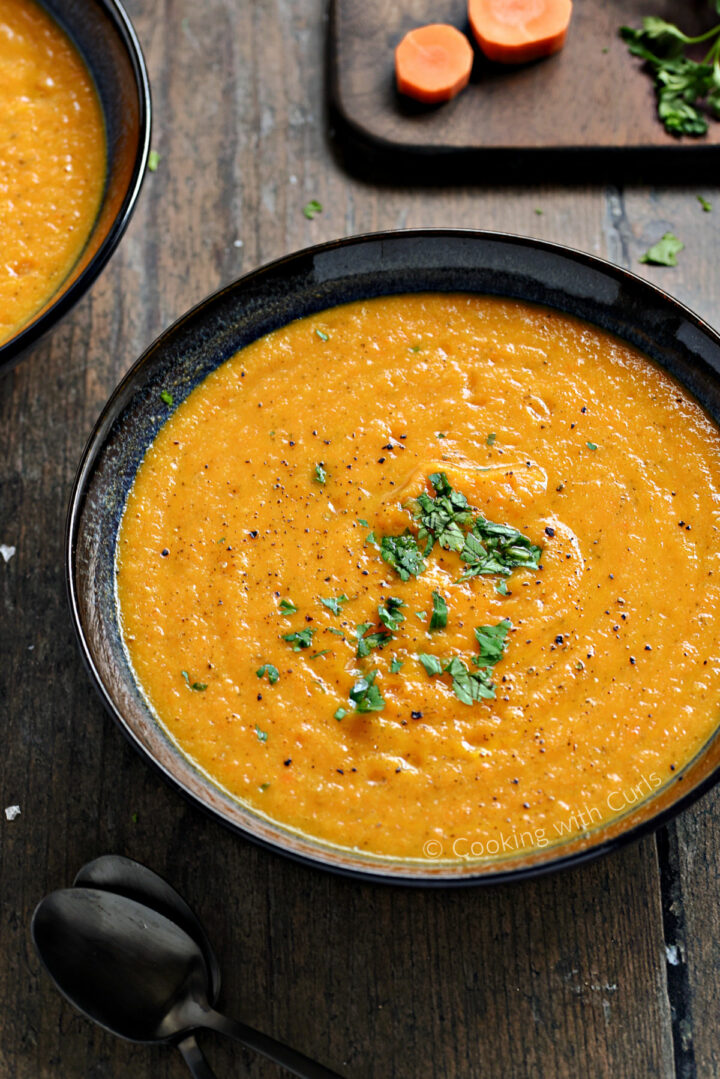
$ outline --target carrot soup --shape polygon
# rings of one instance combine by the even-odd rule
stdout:
[[[16,334],[51,298],[69,274],[85,246],[99,208],[105,180],[106,145],[103,116],[93,81],[77,50],[57,23],[33,0],[0,0],[0,234],[2,238],[2,262],[0,266],[0,345]]]
[[[467,294],[414,294],[354,302],[295,322],[249,345],[211,374],[172,412],[144,457],[128,497],[117,542],[117,594],[126,649],[139,684],[159,722],[194,764],[230,794],[282,825],[330,844],[395,858],[482,858],[553,843],[590,831],[626,811],[664,784],[702,748],[717,727],[720,696],[720,434],[698,403],[665,372],[629,345],[575,318],[520,302]]]

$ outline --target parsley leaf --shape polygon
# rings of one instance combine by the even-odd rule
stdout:
[[[342,707],[338,707],[338,708],[334,714],[334,718],[338,721],[341,721],[347,713],[346,709]]]
[[[386,536],[381,539],[380,550],[382,559],[394,568],[402,580],[406,581],[412,576],[419,576],[426,568],[415,538],[408,533],[398,536]]]
[[[298,608],[294,604],[292,600],[282,599],[279,604],[280,613],[284,615],[290,615],[297,612]]]
[[[315,199],[312,199],[304,206],[302,211],[304,215],[308,220],[312,220],[317,214],[322,212],[323,208],[321,203]]]
[[[496,432],[490,432],[486,439],[486,446],[492,447],[496,440]]]
[[[326,649],[319,651],[312,654],[308,657],[310,661],[314,660],[326,654],[329,654],[331,650],[329,649]]]
[[[415,501],[413,511],[420,524],[418,535],[420,543],[427,539],[424,554],[428,555],[435,541],[443,548],[459,552],[462,548],[464,540],[463,527],[471,521],[471,511],[465,495],[452,489],[445,472],[431,474],[428,478],[436,493],[434,497],[422,492]]]
[[[316,328],[316,334],[321,340],[325,342],[329,340],[329,335],[325,332],[318,328]]]
[[[265,663],[256,671],[257,677],[261,679],[267,673],[269,684],[274,684],[278,681],[280,676],[277,668],[273,664]]]
[[[363,658],[370,654],[373,649],[377,648],[381,649],[391,640],[392,635],[388,629],[383,628],[367,634],[368,629],[372,628],[372,623],[367,622],[356,625],[357,650],[356,653],[357,658]]]
[[[341,613],[342,604],[348,601],[348,597],[343,594],[334,598],[328,598],[318,597],[320,603],[330,610],[333,614],[338,615]]]
[[[399,673],[403,666],[404,661],[394,658],[390,665],[390,669],[391,673]]]
[[[199,682],[191,682],[189,674],[185,669],[181,673],[184,680],[191,690],[201,692],[207,690],[207,684]]]
[[[389,597],[384,605],[382,604],[378,606],[378,614],[381,622],[390,632],[396,632],[405,618],[400,609],[406,606],[403,600],[396,597]]]
[[[160,397],[163,402],[164,403],[169,406],[172,406],[174,400],[173,396],[170,392],[166,390],[161,390]]]
[[[375,679],[379,671],[375,670],[366,676],[360,677],[355,683],[349,694],[350,699],[355,705],[356,711],[363,713],[374,711],[382,711],[385,705],[385,701],[382,696],[379,689],[375,684]]]
[[[643,263],[673,267],[677,265],[677,255],[685,246],[672,232],[666,232],[661,239],[639,258],[639,262]]]
[[[268,733],[261,730],[256,724],[255,729],[258,740],[262,743],[267,742],[268,737]]]
[[[453,657],[443,670],[452,676],[452,687],[456,697],[463,703],[470,705],[480,700],[495,698],[494,686],[486,669],[471,673],[465,663],[458,657]]]
[[[484,667],[494,666],[502,657],[507,644],[507,636],[512,623],[506,618],[494,626],[488,625],[479,626],[474,629],[480,650],[479,656],[473,657],[473,661],[477,666]]]
[[[465,537],[464,545],[459,556],[468,565],[459,580],[464,581],[476,576],[494,574],[508,577],[514,569],[520,567],[537,569],[542,550],[516,529],[511,526],[488,521],[482,517],[478,517],[474,522],[472,530]]]
[[[440,659],[435,655],[424,653],[418,653],[417,656],[418,659],[425,669],[429,676],[433,676],[441,674],[443,671],[443,665]]]
[[[327,474],[322,462],[320,462],[315,465],[314,472],[314,480],[318,483],[324,485],[327,479]]]
[[[495,590],[499,595],[506,596],[509,594],[506,581],[502,578],[495,586]]]
[[[301,630],[282,635],[282,639],[293,644],[293,651],[298,652],[302,649],[310,647],[312,642],[312,638],[316,631],[314,628],[305,628]]]
[[[448,609],[446,601],[437,591],[433,591],[432,596],[433,607],[428,630],[432,631],[444,629],[447,625],[448,613]]]

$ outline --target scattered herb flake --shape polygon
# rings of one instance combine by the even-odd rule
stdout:
[[[520,532],[511,526],[488,521],[481,516],[474,520],[472,531],[465,536],[460,556],[467,566],[459,580],[464,581],[476,576],[496,574],[507,577],[516,568],[537,568],[542,551]]]
[[[319,657],[329,653],[332,650],[328,649],[326,649],[313,653],[307,658],[312,661]]]
[[[262,743],[267,742],[268,738],[268,733],[260,729],[258,725],[256,725],[255,730],[258,740]]]
[[[164,403],[169,406],[172,406],[174,401],[173,395],[167,390],[161,390],[160,397],[163,402]]]
[[[639,258],[640,263],[672,267],[677,266],[677,255],[685,246],[672,232],[666,232],[661,239]]]
[[[369,529],[370,525],[369,523],[366,519],[362,518],[358,518],[358,523],[362,526]]]
[[[344,640],[345,636],[342,631],[333,627],[325,627],[325,631],[341,638]]]
[[[329,335],[325,332],[318,328],[316,328],[316,335],[323,341],[329,341]]]
[[[256,670],[257,677],[261,679],[266,673],[270,684],[274,684],[278,681],[280,676],[277,668],[272,664],[266,663]]]
[[[465,663],[458,657],[453,657],[443,670],[452,676],[452,687],[456,697],[463,703],[470,705],[480,700],[487,699],[494,699],[495,695],[494,686],[486,669],[471,673]]]
[[[586,444],[588,449],[592,451],[594,451],[598,449],[598,445],[593,442],[589,441]]]
[[[708,213],[712,211],[712,204],[706,199],[701,195],[697,195],[697,199],[701,206],[703,211]]]
[[[327,598],[319,597],[319,602],[332,612],[333,614],[338,615],[341,613],[342,604],[348,601],[348,597],[343,594],[333,598]]]
[[[259,788],[260,792],[264,792],[270,787],[270,783],[269,782],[265,782],[261,784]]]
[[[389,632],[396,632],[405,619],[400,610],[406,606],[403,600],[396,597],[389,597],[385,603],[378,606],[378,615],[381,622]]]
[[[279,610],[282,615],[290,615],[296,613],[298,609],[291,599],[282,599],[279,604]]]
[[[191,682],[189,674],[185,669],[181,673],[184,680],[191,690],[201,692],[207,690],[207,684],[199,682]]]
[[[435,491],[434,497],[422,492],[410,507],[419,524],[418,539],[421,543],[427,540],[423,554],[429,554],[435,540],[443,548],[457,551],[461,551],[464,541],[463,527],[467,526],[471,519],[471,510],[466,498],[462,493],[453,490],[445,473],[432,473],[428,478]]]
[[[406,581],[412,576],[419,576],[426,568],[415,538],[409,532],[403,535],[382,537],[380,545],[380,551],[382,559],[394,568],[402,580]]]
[[[394,658],[390,665],[390,670],[392,674],[399,673],[403,666],[404,661]]]
[[[503,579],[498,582],[495,586],[495,590],[499,595],[503,596],[507,596],[509,593],[506,581]]]
[[[487,437],[486,442],[487,446],[492,447],[496,440],[496,432],[490,432]]]
[[[302,211],[304,215],[308,220],[312,220],[317,214],[322,212],[323,208],[321,203],[317,199],[312,199],[304,206]]]
[[[161,158],[161,156],[157,150],[150,150],[148,157],[148,162],[147,166],[149,171],[156,172]]]
[[[475,627],[475,633],[480,649],[479,656],[474,657],[473,661],[477,666],[488,667],[493,666],[501,659],[507,644],[507,637],[511,624],[510,619],[504,619],[495,626],[487,625]]]
[[[437,591],[433,591],[432,596],[433,607],[428,630],[433,631],[444,629],[447,625],[448,613],[448,609],[446,601]]]
[[[293,651],[298,652],[303,649],[310,647],[312,642],[312,638],[316,631],[314,628],[305,628],[301,630],[282,635],[282,639],[293,644]]]
[[[323,463],[322,462],[315,464],[314,473],[314,481],[324,486],[327,479],[327,475]]]
[[[338,721],[341,721],[347,713],[346,709],[342,707],[338,707],[338,708],[334,714],[334,718]]]
[[[374,670],[366,676],[361,676],[355,683],[349,694],[350,699],[355,705],[356,711],[363,713],[374,711],[381,711],[385,707],[385,702],[378,687],[374,684],[378,671]]]
[[[435,655],[424,653],[418,653],[417,658],[430,676],[435,676],[443,673],[443,665],[440,659]]]
[[[383,627],[368,634],[367,631],[372,628],[372,623],[367,622],[356,625],[356,629],[357,649],[356,654],[357,658],[364,658],[369,655],[373,649],[381,649],[391,640],[392,636],[389,630]]]

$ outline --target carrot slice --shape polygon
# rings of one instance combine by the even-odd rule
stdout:
[[[395,53],[396,78],[398,91],[419,101],[430,104],[448,101],[459,93],[469,81],[473,60],[473,50],[466,36],[454,27],[446,24],[430,24],[410,31],[397,46]]]
[[[507,64],[520,64],[551,55],[563,48],[572,12],[572,0],[468,0],[468,15],[473,34],[484,53],[491,60]]]

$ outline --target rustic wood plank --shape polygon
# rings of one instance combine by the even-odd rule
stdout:
[[[716,218],[702,213],[691,188],[675,191],[491,187],[412,189],[351,179],[339,169],[324,131],[321,6],[308,0],[259,0],[255,3],[132,0],[130,6],[151,65],[156,113],[154,144],[162,155],[157,173],[149,176],[132,226],[107,271],[65,324],[0,385],[0,542],[18,546],[16,557],[0,569],[0,696],[6,746],[0,762],[2,805],[18,802],[24,811],[13,823],[0,816],[0,1075],[21,1079],[181,1076],[184,1065],[171,1053],[125,1045],[94,1029],[62,1003],[33,956],[26,931],[32,907],[47,890],[68,884],[81,862],[110,849],[145,860],[174,882],[203,916],[223,961],[225,1006],[232,1012],[355,1077],[600,1076],[646,1079],[675,1075],[659,873],[653,839],[573,873],[512,888],[429,894],[359,885],[298,866],[249,846],[183,803],[126,745],[93,695],[71,639],[61,568],[63,515],[74,467],[95,416],[115,382],[158,331],[213,288],[261,262],[310,243],[368,229],[429,225],[487,227],[563,241],[632,265],[712,318],[718,271],[714,258]],[[710,799],[677,825],[683,844],[673,856],[681,886],[693,1022],[698,1074],[715,1074],[720,1047],[714,1015],[718,994],[712,906],[717,868]],[[679,272],[636,266],[637,257],[667,224],[687,242]],[[274,1076],[278,1071],[217,1039],[206,1040],[219,1075]],[[325,209],[313,222],[303,218],[302,205],[317,197]]]

